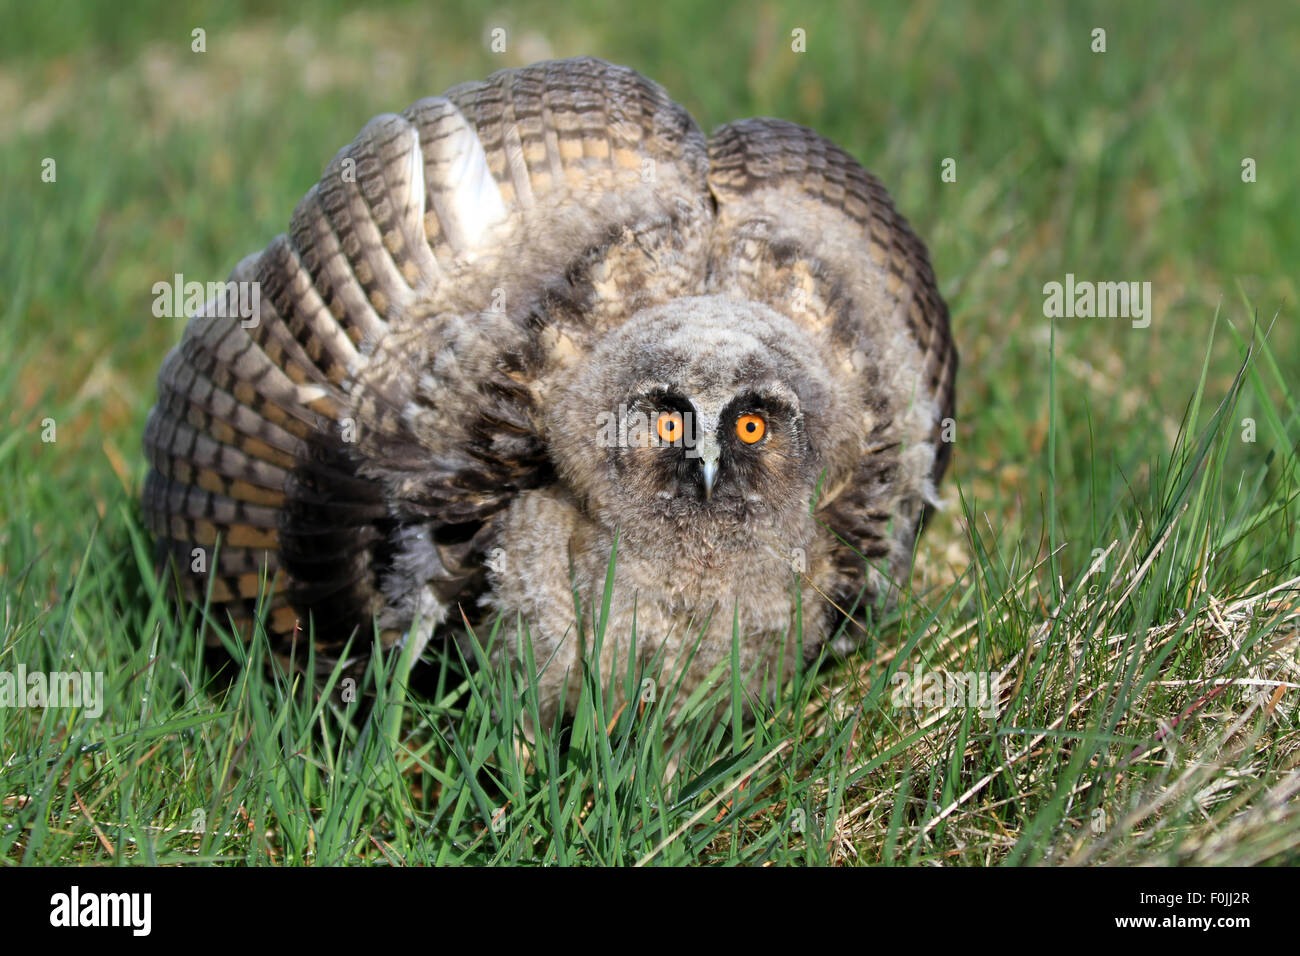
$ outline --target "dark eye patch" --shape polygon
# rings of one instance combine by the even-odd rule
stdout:
[[[669,389],[656,388],[634,397],[627,403],[630,411],[635,410],[647,416],[652,425],[657,415],[663,412],[676,412],[682,415],[683,433],[671,447],[675,447],[679,444],[692,445],[697,438],[697,426],[694,407],[685,397]]]
[[[796,413],[789,403],[779,397],[760,392],[746,392],[738,395],[725,406],[719,420],[719,433],[723,436],[734,436],[737,418],[748,413],[761,415],[766,421],[767,435],[771,436],[775,430],[796,419]]]

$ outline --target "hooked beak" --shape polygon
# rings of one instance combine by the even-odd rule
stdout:
[[[701,441],[699,451],[705,496],[706,500],[710,499],[712,491],[716,481],[719,467],[720,447],[716,439],[711,436],[707,436]]]
[[[701,468],[704,483],[705,495],[707,501],[710,497],[716,479],[719,464],[715,461],[710,462],[706,461],[702,461]]]

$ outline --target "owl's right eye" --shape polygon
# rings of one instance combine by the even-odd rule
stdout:
[[[681,414],[677,412],[669,412],[660,414],[657,423],[657,431],[660,438],[665,442],[672,443],[681,439],[683,432],[683,419]]]

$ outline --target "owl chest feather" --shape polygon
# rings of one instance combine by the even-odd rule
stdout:
[[[691,535],[688,530],[675,535],[619,537],[614,556],[615,574],[606,615],[601,671],[619,674],[634,639],[637,657],[645,662],[661,657],[668,666],[690,660],[682,687],[687,691],[707,679],[717,664],[730,661],[734,635],[738,635],[741,669],[757,686],[779,661],[792,662],[800,639],[806,647],[820,643],[825,626],[815,592],[808,584],[801,561],[791,561],[790,551],[818,553],[816,537],[791,542],[803,547],[779,548],[764,535]],[[591,652],[592,625],[601,615],[615,532],[586,516],[565,495],[541,491],[521,496],[503,521],[495,560],[491,603],[512,621],[517,615],[526,621],[535,659],[552,661],[543,682],[563,683],[559,676]],[[796,634],[796,607],[801,598],[802,636]]]

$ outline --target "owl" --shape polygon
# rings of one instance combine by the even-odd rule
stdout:
[[[180,343],[164,360],[143,441],[150,464],[142,505],[163,559],[190,598],[209,602],[214,623],[247,632],[259,618],[284,657],[311,639],[323,666],[367,650],[376,631],[386,646],[416,644],[501,615],[506,638],[493,666],[533,666],[545,720],[573,711],[585,668],[613,684],[629,665],[658,667],[682,699],[740,666],[742,686],[756,695],[832,644],[843,651],[861,631],[862,608],[891,598],[906,579],[917,535],[949,458],[957,355],[926,250],[878,182],[842,149],[810,130],[778,119],[742,119],[708,136],[661,87],[629,68],[582,57],[498,72],[371,121],[295,208],[288,231],[245,260],[189,320]]]

